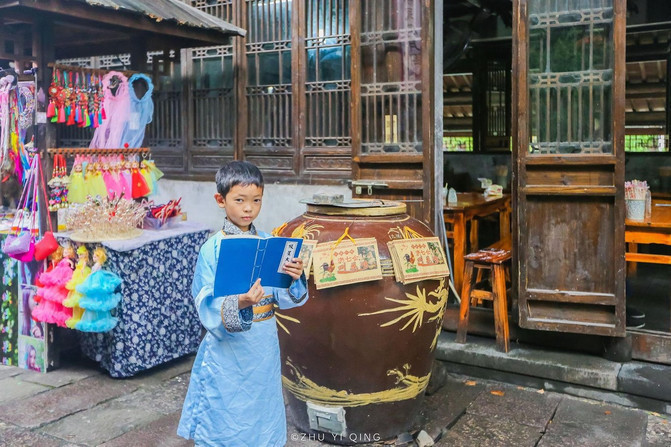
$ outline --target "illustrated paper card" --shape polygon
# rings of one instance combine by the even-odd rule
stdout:
[[[344,240],[338,243],[334,242],[319,243],[314,250],[313,254],[314,276],[315,285],[317,289],[328,288],[343,285],[382,279],[382,272],[376,238],[362,238],[364,239]]]
[[[306,279],[309,279],[311,269],[313,260],[313,253],[316,246],[318,242],[316,240],[312,240],[304,239],[302,247],[300,253],[298,257],[302,259],[304,268],[304,272],[306,276]]]
[[[390,241],[388,244],[390,251],[395,252],[392,258],[396,264],[396,270],[401,277],[396,279],[405,284],[425,279],[442,277],[450,275],[443,249],[437,236],[429,238],[420,238],[406,239]]]

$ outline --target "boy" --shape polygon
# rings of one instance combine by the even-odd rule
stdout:
[[[301,305],[307,300],[307,287],[301,259],[296,258],[285,264],[284,269],[294,280],[289,289],[263,288],[258,279],[245,294],[214,297],[213,288],[221,238],[228,235],[257,234],[253,222],[260,212],[263,190],[263,178],[258,168],[249,162],[234,161],[220,168],[216,176],[217,192],[215,199],[227,216],[222,230],[213,236],[201,247],[192,285],[192,292],[201,322],[207,330],[193,365],[189,387],[177,433],[182,437],[194,439],[197,446],[251,446],[258,447],[283,446],[286,442],[286,421],[281,382],[279,346],[273,304],[285,309]],[[258,233],[262,237],[270,237],[264,233]]]

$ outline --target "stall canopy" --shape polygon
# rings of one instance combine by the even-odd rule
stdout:
[[[115,53],[129,52],[140,46],[148,51],[225,44],[231,36],[245,36],[244,30],[177,0],[0,0],[0,38],[11,36],[13,44],[0,46],[0,59],[21,59],[31,56],[30,36],[36,27],[47,25],[53,29],[53,45],[55,58],[60,59],[100,54],[113,49]]]

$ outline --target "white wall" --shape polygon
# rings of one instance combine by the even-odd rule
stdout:
[[[264,195],[261,213],[255,222],[256,227],[260,230],[269,232],[274,228],[302,214],[306,209],[306,205],[299,203],[300,199],[312,197],[314,193],[343,194],[346,200],[351,199],[351,192],[347,186],[324,186],[265,184]],[[216,188],[214,181],[202,182],[161,179],[158,183],[158,193],[150,197],[157,204],[166,203],[170,200],[182,197],[181,204],[182,210],[187,213],[187,220],[204,223],[214,231],[221,228],[225,214],[217,205],[214,199]]]

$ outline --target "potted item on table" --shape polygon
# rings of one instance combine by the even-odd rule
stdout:
[[[645,220],[646,213],[646,209],[650,200],[649,188],[646,181],[633,180],[631,181],[625,182],[625,195],[626,217],[628,220],[637,221],[641,221]]]

